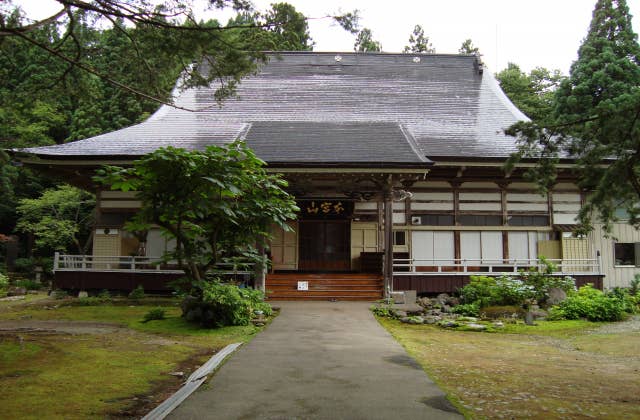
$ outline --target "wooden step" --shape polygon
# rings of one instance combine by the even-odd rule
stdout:
[[[382,298],[383,282],[381,275],[362,273],[276,273],[267,275],[265,284],[268,300],[360,300],[373,301]],[[308,290],[302,291],[297,289],[299,281],[308,282]]]
[[[328,286],[334,285],[338,286],[345,285],[378,286],[381,285],[383,281],[377,280],[357,280],[359,281],[343,280],[338,279],[336,280],[325,280],[321,281],[309,280],[301,280],[308,282],[308,284]],[[298,280],[278,280],[266,279],[266,283],[270,285],[277,286],[295,286],[298,284]]]
[[[380,297],[364,297],[360,296],[352,297],[354,296],[338,297],[332,297],[332,298],[313,296],[308,296],[306,297],[271,297],[267,299],[270,301],[326,301],[364,301],[373,302],[382,298]]]

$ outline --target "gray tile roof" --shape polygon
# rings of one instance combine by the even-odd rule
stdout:
[[[188,149],[201,149],[210,144],[224,144],[242,136],[261,158],[272,164],[353,163],[418,165],[445,158],[504,158],[515,150],[514,139],[502,134],[502,130],[525,116],[510,103],[489,71],[479,72],[475,56],[442,55],[328,53],[279,53],[256,75],[243,80],[239,87],[237,97],[226,100],[221,107],[213,100],[215,87],[185,90],[174,100],[178,106],[198,110],[194,112],[163,106],[147,121],[121,130],[62,145],[25,149],[42,157],[74,158],[139,156],[162,146],[171,145]]]

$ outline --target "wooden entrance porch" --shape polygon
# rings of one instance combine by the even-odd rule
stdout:
[[[337,300],[360,301],[373,301],[383,298],[383,278],[381,274],[358,273],[300,273],[292,272],[267,274],[265,287],[267,300]],[[307,290],[299,290],[299,282],[306,282]]]

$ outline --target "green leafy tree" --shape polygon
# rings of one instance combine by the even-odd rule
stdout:
[[[72,248],[79,253],[86,253],[89,246],[90,235],[87,229],[88,222],[93,219],[93,210],[95,206],[95,199],[92,194],[68,185],[62,185],[57,188],[47,190],[37,199],[24,199],[20,200],[17,210],[19,218],[16,228],[19,232],[32,234],[35,239],[35,249],[44,255],[52,251],[66,251]]]
[[[502,89],[512,102],[524,113],[530,118],[535,121],[544,121],[549,118],[554,106],[554,95],[556,90],[563,78],[559,70],[551,71],[545,68],[539,67],[535,68],[528,74],[522,71],[519,66],[513,63],[509,63],[507,67],[495,75]]]
[[[471,39],[467,39],[460,45],[462,46],[458,49],[459,54],[474,54],[478,55],[479,53],[479,48],[473,45],[473,43]]]
[[[435,53],[436,51],[429,39],[424,33],[424,29],[420,25],[416,25],[412,33],[409,38],[409,45],[405,46],[403,52],[406,53]]]
[[[578,59],[572,64],[569,77],[562,81],[556,93],[553,112],[549,119],[540,123],[519,123],[509,129],[507,133],[517,136],[521,151],[509,164],[521,158],[536,158],[541,163],[529,174],[539,182],[543,191],[552,186],[557,177],[556,165],[562,157],[574,159],[579,187],[590,192],[586,205],[582,207],[580,218],[585,231],[591,229],[592,217],[605,224],[605,229],[610,229],[617,208],[623,209],[630,215],[629,222],[636,227],[640,225],[640,46],[633,31],[629,11],[625,0],[597,0],[588,33],[578,51]]]
[[[354,45],[354,51],[359,52],[379,52],[382,50],[382,46],[380,42],[376,41],[373,37],[372,31],[368,28],[364,28],[358,32]]]
[[[296,208],[294,198],[282,189],[287,183],[278,176],[268,174],[263,167],[264,163],[240,141],[223,147],[210,146],[204,151],[189,151],[169,147],[160,149],[134,162],[131,168],[107,167],[99,171],[96,180],[116,190],[137,191],[143,206],[126,228],[135,231],[144,231],[157,224],[169,237],[176,239],[176,249],[165,257],[175,260],[191,279],[197,283],[205,278],[205,273],[217,264],[239,256],[257,261],[261,258],[254,247],[256,243],[269,234],[270,225],[275,224],[287,228],[286,221],[295,217]]]

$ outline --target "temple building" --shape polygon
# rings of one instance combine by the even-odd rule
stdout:
[[[576,187],[570,160],[560,162],[558,180],[550,194],[543,196],[522,175],[536,162],[523,162],[506,172],[503,163],[516,149],[515,139],[503,133],[508,126],[527,117],[512,104],[476,55],[355,53],[284,52],[272,55],[258,73],[241,81],[236,96],[218,104],[214,98],[215,87],[186,89],[175,96],[176,107],[163,106],[145,122],[116,131],[61,145],[25,149],[16,155],[26,164],[61,176],[70,183],[94,191],[99,200],[92,255],[56,257],[56,286],[73,289],[130,288],[142,283],[146,290],[166,288],[166,280],[181,273],[151,262],[173,246],[156,228],[148,232],[141,256],[139,240],[121,228],[140,205],[134,192],[103,191],[90,180],[93,172],[103,164],[126,165],[161,146],[172,146],[193,150],[243,139],[267,165],[267,170],[283,174],[301,210],[289,233],[275,228],[269,248],[272,265],[264,277],[259,274],[256,282],[273,299],[378,299],[393,290],[415,290],[419,293],[451,292],[466,283],[472,274],[512,274],[538,265],[540,255],[557,263],[558,275],[572,275],[578,284],[593,283],[599,288],[627,285],[640,266],[640,233],[622,223],[613,227],[617,240],[604,238],[600,226],[586,238],[572,234],[586,193]]]

